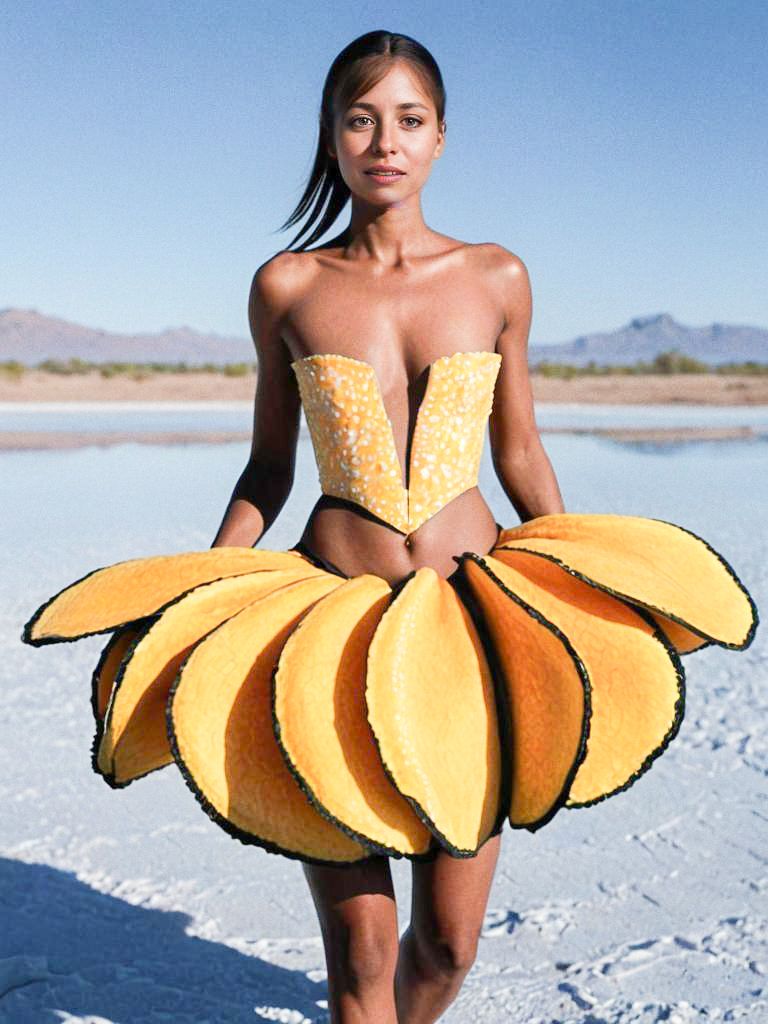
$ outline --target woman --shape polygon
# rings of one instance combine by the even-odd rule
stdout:
[[[434,1022],[455,997],[474,957],[505,822],[534,830],[563,806],[586,806],[631,786],[675,735],[684,710],[680,654],[713,642],[737,649],[750,643],[756,626],[755,606],[726,563],[700,539],[671,524],[628,516],[568,516],[536,430],[525,358],[531,300],[524,264],[500,245],[460,243],[425,226],[420,193],[445,145],[444,94],[439,70],[429,52],[409,37],[378,31],[356,39],[335,59],[324,88],[317,159],[307,190],[288,226],[317,201],[309,224],[329,205],[302,250],[281,252],[257,270],[249,311],[259,362],[253,447],[210,551],[133,560],[88,575],[41,607],[26,627],[24,640],[37,645],[114,629],[93,679],[94,769],[119,787],[175,760],[207,814],[235,837],[302,860],[325,943],[332,1021]],[[293,551],[252,549],[275,519],[291,489],[301,406],[306,412],[324,491]],[[476,487],[486,421],[498,477],[523,523],[502,531]],[[413,859],[411,923],[400,941],[388,854]],[[307,250],[329,227],[351,196],[351,223],[334,241]]]
[[[324,92],[319,145],[313,175],[297,214],[307,206],[322,173],[342,197],[344,185],[351,196],[351,220],[345,232],[313,251],[280,253],[259,269],[253,283],[249,315],[260,364],[253,451],[213,544],[250,546],[270,527],[291,490],[301,402],[290,362],[311,354],[333,352],[364,360],[375,369],[392,425],[401,468],[407,466],[409,441],[430,365],[440,356],[470,349],[502,354],[490,425],[494,460],[502,485],[523,520],[564,510],[555,478],[536,431],[525,356],[532,301],[522,261],[497,244],[471,245],[435,232],[424,223],[420,195],[445,144],[444,95],[440,73],[431,56],[415,40],[385,32],[371,32],[352,42],[333,63]],[[443,849],[433,861],[413,866],[413,918],[400,946],[389,862],[383,855],[354,869],[305,865],[325,941],[334,1020],[433,1022],[453,999],[473,959],[500,845],[498,833],[471,859],[456,859]],[[393,585],[420,566],[432,566],[445,578],[457,568],[452,557],[466,551],[489,552],[499,531],[480,490],[472,486],[411,533],[401,534],[356,506],[325,495],[316,503],[301,540],[308,550],[351,576],[373,572]],[[378,178],[373,172],[378,167],[397,168]],[[311,237],[324,234],[330,215]]]

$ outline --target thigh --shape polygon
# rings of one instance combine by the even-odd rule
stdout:
[[[412,923],[421,935],[440,935],[450,938],[464,937],[476,938],[480,932],[500,850],[501,834],[496,834],[487,840],[475,856],[468,858],[456,858],[442,850],[430,861],[412,863]]]
[[[366,920],[379,922],[380,927],[391,927],[397,936],[397,924],[395,894],[388,859],[383,856],[376,856],[357,865],[342,867],[327,866],[304,863],[303,868],[324,933],[331,931],[339,925],[353,926]]]

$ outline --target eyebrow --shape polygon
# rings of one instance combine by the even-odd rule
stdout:
[[[421,108],[426,110],[430,109],[425,104],[414,102],[406,102],[397,105],[397,109],[404,109]],[[347,109],[351,109],[357,107],[375,112],[376,108],[375,105],[369,103],[359,102],[355,102]]]

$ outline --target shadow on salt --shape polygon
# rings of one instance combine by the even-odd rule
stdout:
[[[327,995],[325,982],[312,981],[303,971],[289,969],[190,933],[195,921],[185,913],[139,906],[90,887],[70,873],[47,866],[0,859],[0,889],[3,893],[3,937],[0,947],[0,993],[4,1021],[60,1019],[61,1010],[78,1016],[93,1015],[106,1021],[144,1020],[157,1013],[176,1020],[215,1020],[221,1024],[244,1024],[258,1018],[313,1022],[323,1014]]]

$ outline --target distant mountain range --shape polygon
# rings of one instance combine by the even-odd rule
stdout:
[[[66,360],[74,358],[96,363],[119,362],[184,362],[189,365],[255,362],[255,352],[249,339],[200,333],[186,326],[154,334],[122,335],[85,327],[27,310],[6,309],[0,312],[0,362],[15,361],[31,367],[47,359]],[[674,349],[708,364],[753,361],[768,363],[768,330],[754,327],[715,324],[705,327],[690,327],[677,323],[668,313],[634,319],[618,331],[581,336],[570,342],[552,345],[531,345],[530,350],[531,365],[544,360],[582,366],[592,361],[598,365],[629,365],[639,361],[651,362],[658,353]]]
[[[13,361],[32,366],[49,359],[65,361],[74,358],[96,363],[121,362],[184,362],[190,365],[255,362],[256,356],[251,340],[201,333],[185,326],[153,334],[123,335],[86,327],[28,310],[7,309],[0,312],[0,362]]]
[[[657,354],[674,349],[697,360],[710,364],[754,361],[768,364],[768,330],[755,327],[714,324],[704,327],[688,327],[677,322],[667,313],[633,319],[628,325],[613,332],[584,335],[568,343],[530,346],[529,358],[532,365],[544,360],[582,366],[592,361],[597,365],[631,365],[639,361],[651,362]]]

